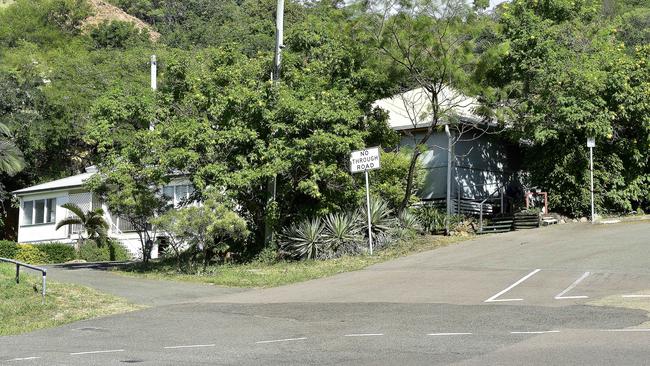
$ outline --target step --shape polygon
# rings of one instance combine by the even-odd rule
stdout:
[[[512,230],[508,229],[500,229],[490,230],[486,228],[485,228],[482,230],[477,232],[477,234],[483,234],[498,233],[502,233],[509,232]]]
[[[509,224],[504,224],[498,225],[491,224],[487,225],[484,225],[482,229],[484,230],[489,229],[511,229],[513,225]]]

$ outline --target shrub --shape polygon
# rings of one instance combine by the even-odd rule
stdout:
[[[415,214],[420,224],[425,232],[429,233],[434,234],[444,229],[445,225],[445,215],[442,211],[435,207],[431,205],[423,205],[416,210]]]
[[[86,242],[79,247],[78,258],[90,262],[117,261],[123,261],[131,259],[131,256],[127,249],[120,243],[114,240],[109,240],[106,245],[99,247],[97,245],[93,240],[86,240]]]
[[[18,246],[16,242],[4,240],[0,240],[0,257],[5,258],[14,259],[18,250]]]
[[[18,244],[18,250],[14,258],[18,261],[30,264],[41,264],[47,262],[47,255],[36,247],[36,246],[28,244]]]
[[[299,259],[316,259],[320,252],[324,251],[326,244],[323,235],[324,226],[321,218],[314,218],[310,220],[304,220],[285,229],[281,238],[281,248],[292,256]]]
[[[64,263],[76,259],[76,253],[74,248],[72,245],[61,243],[53,242],[51,243],[47,243],[35,245],[37,249],[45,254],[47,259],[47,263]]]

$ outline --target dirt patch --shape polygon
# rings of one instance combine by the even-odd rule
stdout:
[[[93,9],[94,15],[85,20],[82,26],[82,30],[88,31],[105,21],[118,21],[131,22],[137,29],[149,31],[149,39],[153,42],[157,42],[161,35],[157,32],[147,23],[135,17],[130,15],[119,8],[102,0],[87,0]]]

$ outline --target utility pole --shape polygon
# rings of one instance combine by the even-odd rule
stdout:
[[[284,6],[284,0],[277,0],[276,17],[276,37],[274,61],[274,65],[272,75],[272,80],[275,88],[280,81],[281,63],[281,52],[284,47],[283,42],[283,28]],[[267,202],[267,211],[270,206],[270,204],[276,202],[277,188],[277,174],[274,177],[269,179],[267,186],[268,201]],[[269,221],[268,211],[265,220],[265,244],[267,245],[271,243],[273,239],[273,227]],[[270,138],[274,137],[272,130]]]
[[[445,230],[447,235],[449,235],[450,229],[449,223],[450,217],[452,213],[452,202],[451,198],[452,182],[452,160],[454,156],[453,150],[452,132],[451,132],[448,124],[445,124],[445,132],[448,138],[447,159],[447,176],[446,203],[446,207]],[[460,206],[460,199],[457,204]]]
[[[591,137],[587,139],[587,146],[590,152],[590,185],[591,207],[591,223],[594,224],[595,222],[595,216],[594,193],[594,189],[593,166],[593,149],[595,146],[595,138]]]
[[[156,55],[152,55],[150,64],[151,64],[150,76],[151,82],[151,89],[152,89],[154,93],[157,89],[157,62]],[[154,126],[155,124],[153,120],[151,120],[149,126],[149,130],[154,130]]]

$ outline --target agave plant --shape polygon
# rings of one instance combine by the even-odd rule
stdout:
[[[324,220],[325,222],[324,235],[325,241],[329,249],[335,252],[339,250],[340,247],[352,242],[358,241],[360,237],[357,214],[352,212],[346,213],[333,213],[326,216]]]
[[[409,210],[405,208],[398,216],[399,223],[401,228],[409,230],[418,231],[420,230],[420,223],[416,215]]]
[[[282,249],[292,254],[294,257],[304,259],[314,259],[318,257],[319,252],[323,250],[326,245],[323,235],[324,227],[322,220],[319,218],[314,218],[310,220],[304,220],[285,229],[281,238],[281,245]]]
[[[371,200],[370,209],[370,218],[373,233],[379,233],[388,231],[395,221],[390,216],[392,212],[386,201],[378,197]],[[363,227],[367,228],[367,222],[368,218],[367,207],[364,205],[359,211],[359,218],[363,223]]]

